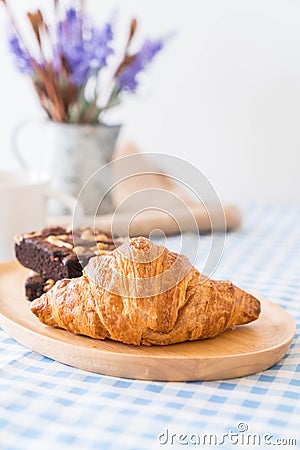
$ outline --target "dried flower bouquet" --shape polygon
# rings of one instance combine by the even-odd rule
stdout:
[[[108,22],[101,28],[94,26],[86,11],[85,2],[81,1],[79,8],[64,9],[59,0],[53,0],[54,22],[46,21],[41,10],[26,13],[34,39],[34,45],[30,45],[23,35],[16,22],[8,0],[0,0],[6,9],[10,20],[12,34],[9,40],[9,44],[17,66],[20,71],[30,76],[42,106],[52,121],[70,123],[97,124],[105,111],[120,103],[123,91],[135,92],[139,79],[139,75],[163,47],[163,40],[159,39],[153,40],[147,39],[136,53],[131,51],[133,39],[136,33],[137,22],[134,18],[131,22],[128,37],[121,55],[117,54],[114,49],[114,33],[112,23]],[[110,72],[109,80],[104,82],[100,76],[106,71]]]

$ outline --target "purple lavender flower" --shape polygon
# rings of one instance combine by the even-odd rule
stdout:
[[[78,18],[76,10],[73,8],[69,8],[66,12],[66,19],[68,23],[68,24],[77,26],[76,25],[78,24]]]
[[[15,62],[20,72],[28,74],[32,74],[33,71],[29,55],[27,53],[23,48],[17,35],[14,32],[9,39],[9,47],[14,56]]]
[[[120,89],[126,90],[134,93],[138,85],[137,75],[144,70],[147,65],[151,62],[156,54],[162,49],[164,44],[161,40],[156,40],[152,41],[147,39],[140,50],[136,55],[132,63],[128,65],[122,70],[118,76],[118,81]]]
[[[146,40],[136,55],[131,53],[131,45],[137,29],[137,20],[132,18],[127,39],[124,43],[123,58],[116,69],[112,68],[111,78],[108,79],[106,104],[97,107],[101,99],[99,95],[100,88],[97,83],[92,96],[85,98],[85,88],[88,84],[90,79],[97,76],[109,63],[109,58],[113,53],[113,32],[111,22],[101,28],[95,27],[85,12],[82,1],[80,10],[73,8],[66,9],[62,20],[57,22],[61,9],[60,0],[55,0],[55,20],[48,23],[39,9],[27,14],[35,44],[33,48],[26,44],[18,30],[14,18],[5,2],[13,33],[9,41],[10,49],[14,57],[16,65],[20,71],[29,75],[39,96],[43,106],[52,120],[60,122],[97,123],[101,114],[120,103],[122,91],[135,92],[139,81],[139,75],[163,47],[165,40]],[[102,81],[105,83],[105,77],[101,77],[101,92],[105,92],[105,84],[103,88]]]
[[[91,27],[84,18],[80,17],[76,11],[72,8],[67,10],[65,19],[58,26],[57,32],[61,53],[64,57],[68,65],[71,75],[71,81],[75,84],[79,86],[84,84],[93,72],[97,72],[107,65],[107,58],[114,52],[110,46],[113,36],[111,24],[106,24],[103,30],[99,30]]]
[[[113,35],[112,28],[111,24],[107,23],[102,30],[98,30],[92,29],[91,33],[90,45],[92,61],[91,59],[92,66],[97,67],[95,68],[100,68],[106,65],[108,56],[113,53],[112,47],[111,49],[108,44],[113,39]]]

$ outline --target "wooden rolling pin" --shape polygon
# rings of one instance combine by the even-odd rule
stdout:
[[[173,211],[173,218],[169,215],[163,212],[157,211],[145,211],[133,218],[130,213],[117,213],[115,216],[110,214],[106,215],[97,216],[95,222],[95,226],[107,232],[113,231],[114,234],[135,236],[140,235],[148,236],[154,230],[158,229],[163,231],[166,235],[177,234],[181,232],[194,232],[197,230],[196,225],[197,225],[200,233],[210,232],[212,229],[211,219],[206,210],[201,204],[189,206],[196,221],[191,220],[191,214],[187,214],[185,209]],[[233,205],[224,206],[224,211],[227,230],[234,230],[241,226],[241,217],[239,209]],[[210,210],[210,215],[213,215],[213,231],[224,231],[224,215],[220,213],[219,208],[214,211],[213,206]]]

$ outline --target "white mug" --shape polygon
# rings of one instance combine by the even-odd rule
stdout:
[[[62,202],[72,215],[76,202],[76,198],[71,196],[55,192],[49,189],[49,181],[43,176],[30,171],[20,171],[16,172],[6,171],[0,171],[0,262],[7,261],[14,258],[14,236],[18,234],[29,232],[42,229],[45,225],[48,199],[52,197]],[[78,222],[73,226],[80,226],[83,218],[83,214],[77,218]],[[78,204],[75,208],[77,212]]]

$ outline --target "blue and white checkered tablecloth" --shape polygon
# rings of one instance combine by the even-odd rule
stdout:
[[[192,382],[184,383],[162,382],[149,382],[121,379],[89,373],[59,363],[27,350],[0,330],[0,450],[107,449],[141,450],[146,449],[181,448],[300,448],[300,346],[299,339],[300,299],[300,207],[257,206],[253,204],[243,208],[244,224],[242,230],[228,235],[224,254],[214,277],[230,279],[243,288],[260,294],[287,309],[297,322],[297,335],[287,354],[280,363],[265,372],[239,379],[234,379],[221,382]],[[200,238],[203,247],[210,240],[209,235]],[[177,237],[169,239],[169,245],[176,247]]]

